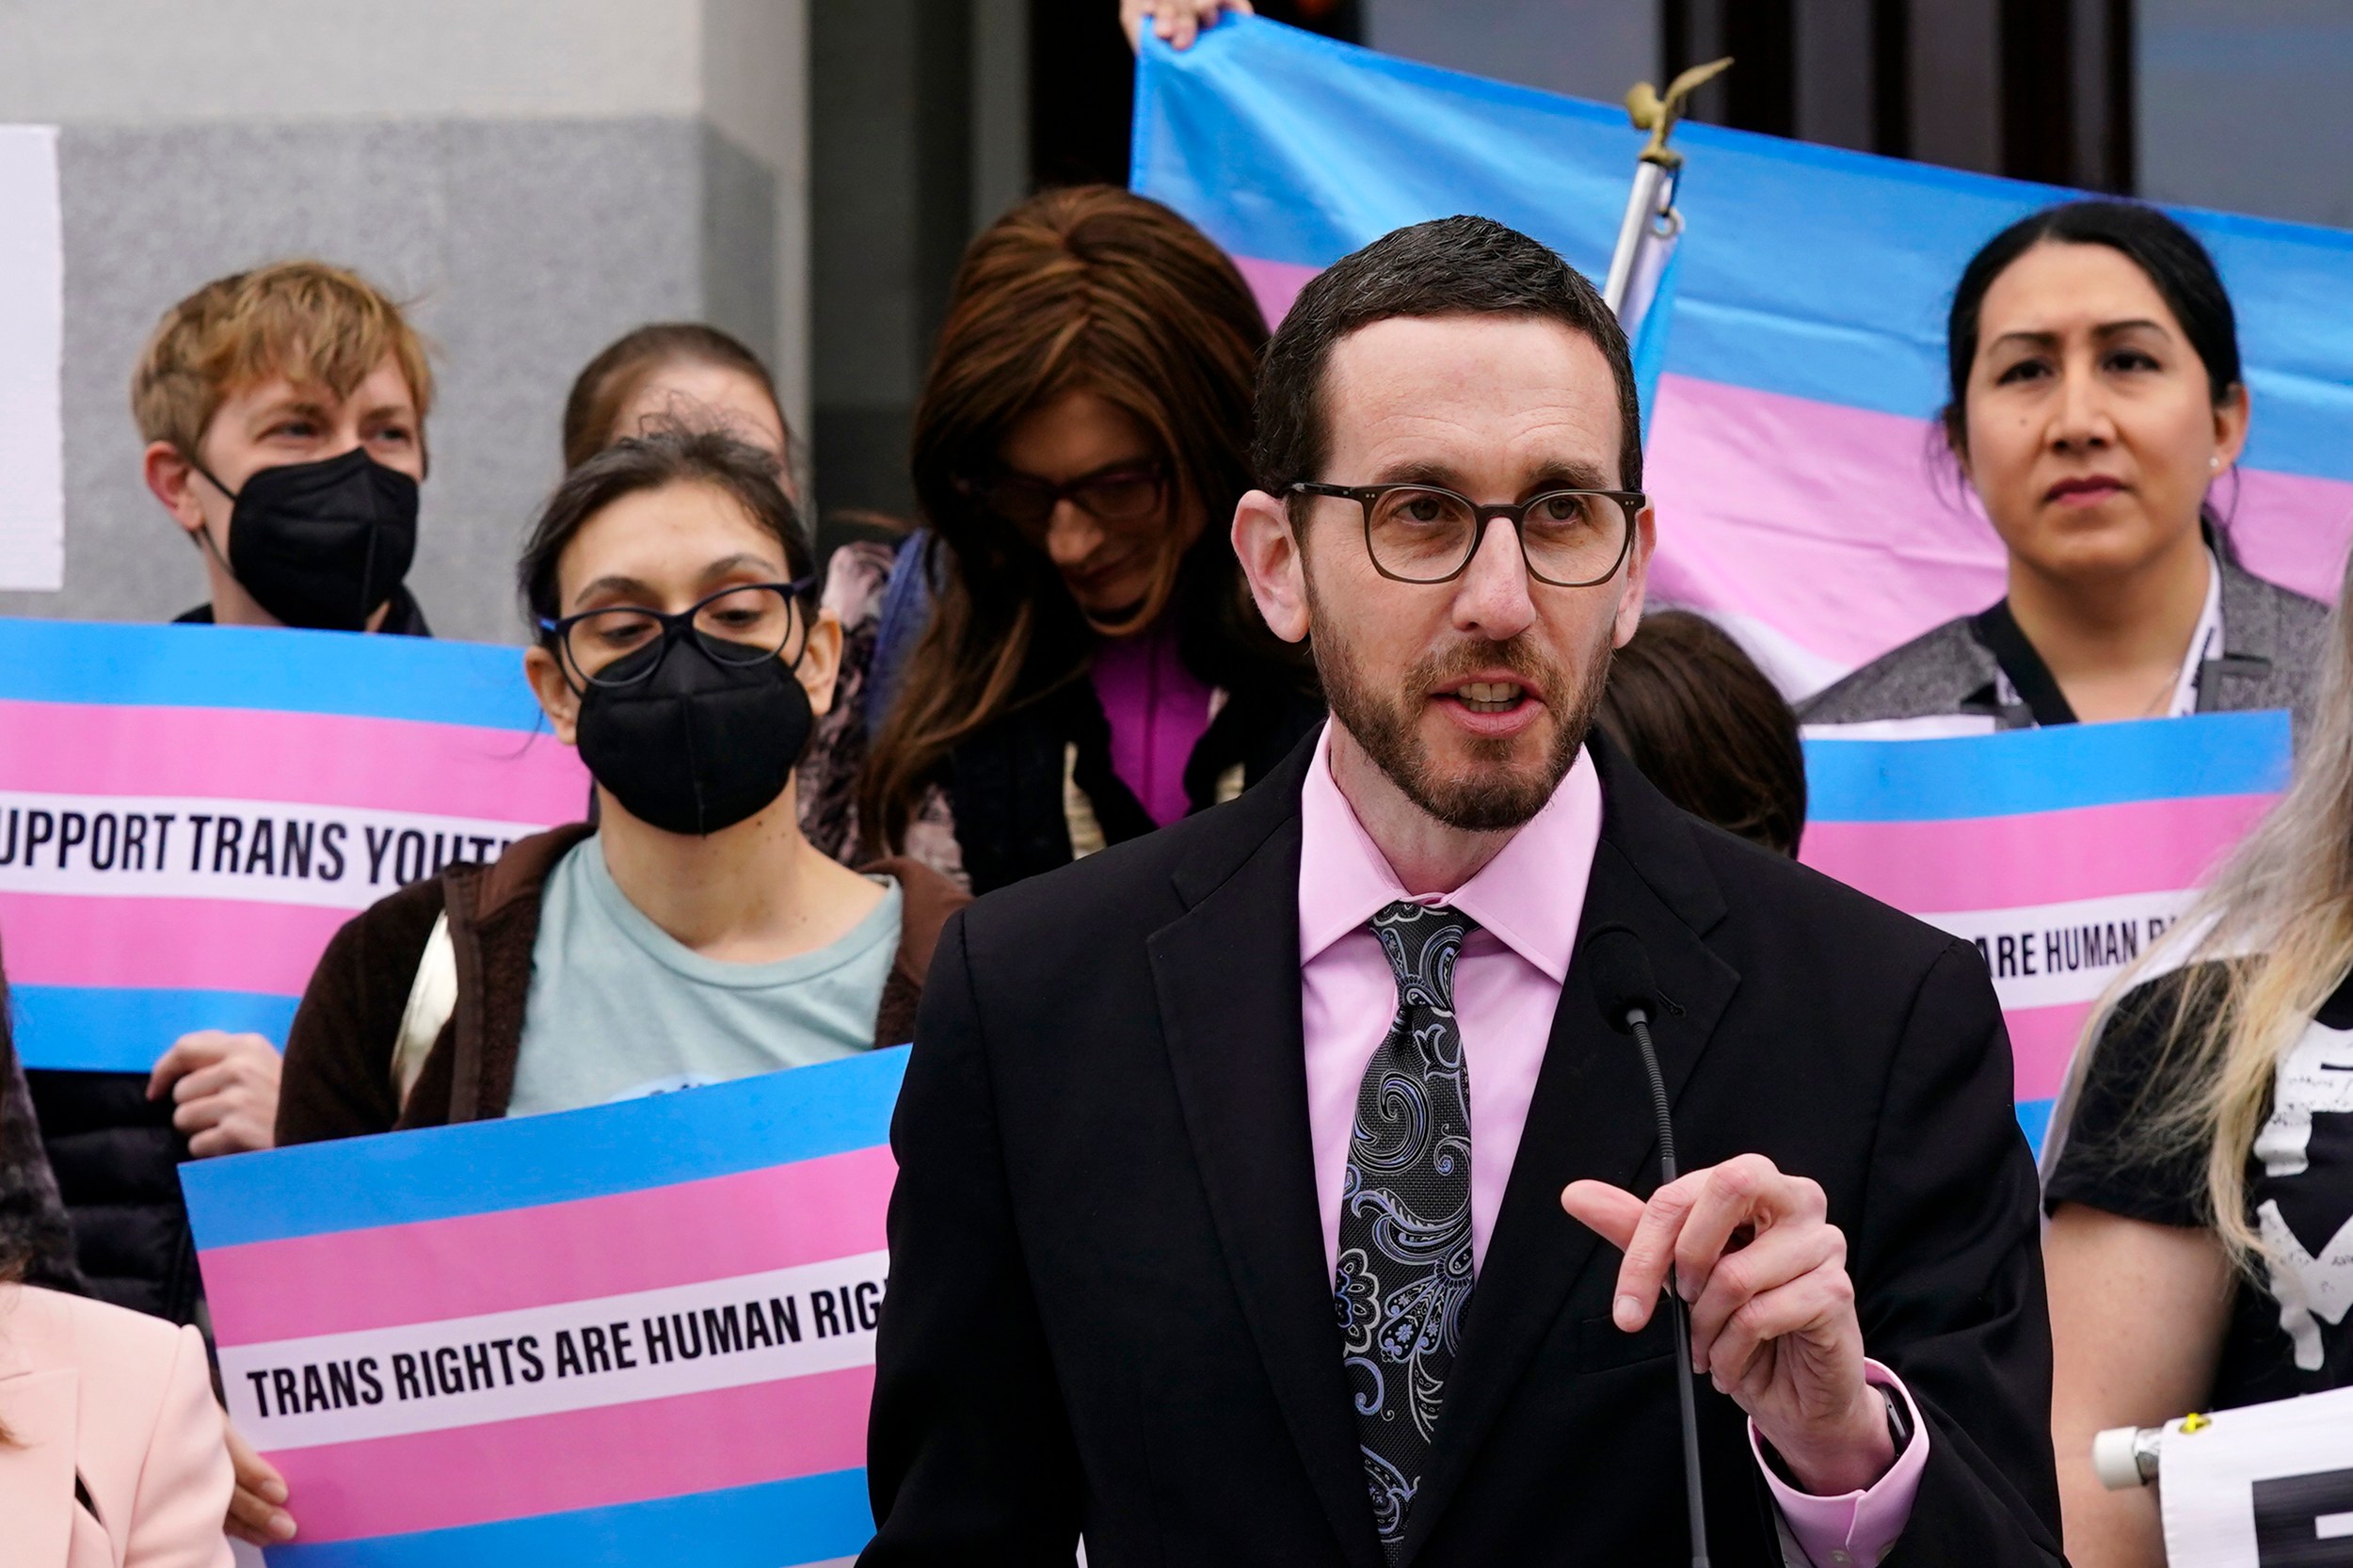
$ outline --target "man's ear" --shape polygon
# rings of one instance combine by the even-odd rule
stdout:
[[[535,644],[525,651],[525,675],[557,738],[565,744],[576,745],[580,699],[571,685],[557,655],[542,645]]]
[[[1624,648],[1639,628],[1646,600],[1647,567],[1656,544],[1655,513],[1647,504],[1637,514],[1625,568],[1626,576],[1618,605],[1613,631],[1612,647]]]
[[[807,633],[807,642],[794,674],[808,694],[813,711],[822,717],[829,712],[833,704],[840,664],[842,632],[838,614],[830,608],[819,610]]]
[[[1231,541],[1249,584],[1253,597],[1270,629],[1284,641],[1296,643],[1307,637],[1310,628],[1304,554],[1284,502],[1265,491],[1254,489],[1239,500],[1231,529]]]
[[[194,539],[205,527],[205,515],[193,488],[200,481],[190,459],[170,442],[159,440],[150,443],[143,454],[143,474],[148,488],[178,524]]]

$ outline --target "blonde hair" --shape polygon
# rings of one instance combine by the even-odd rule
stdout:
[[[2276,1068],[2353,966],[2353,617],[2345,607],[2353,579],[2351,570],[2333,611],[2313,727],[2306,732],[2289,791],[2227,860],[2175,926],[2182,936],[2155,943],[2110,986],[2088,1025],[2053,1118],[2043,1171],[2052,1173],[2092,1059],[2129,992],[2176,967],[2187,968],[2117,1153],[2128,1161],[2190,1154],[2204,1161],[2207,1221],[2236,1268],[2251,1272],[2266,1252],[2248,1215],[2246,1170],[2254,1141],[2268,1117]]]
[[[141,353],[131,385],[131,408],[144,441],[165,441],[192,458],[210,423],[227,397],[277,375],[347,397],[390,354],[409,387],[420,421],[428,412],[433,388],[424,344],[393,300],[356,273],[315,260],[288,260],[215,280],[167,311]]]

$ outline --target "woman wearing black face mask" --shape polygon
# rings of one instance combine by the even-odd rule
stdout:
[[[964,897],[934,872],[899,859],[851,872],[808,844],[797,823],[792,772],[833,690],[840,627],[813,604],[808,550],[769,456],[719,434],[667,431],[616,444],[570,473],[548,505],[523,552],[520,583],[537,636],[527,670],[558,738],[578,746],[598,785],[599,821],[522,840],[491,867],[456,865],[384,901],[345,926],[323,958],[291,1032],[276,1135],[284,1144],[454,1121],[554,1111],[822,1061],[908,1039],[920,981],[940,925]]]

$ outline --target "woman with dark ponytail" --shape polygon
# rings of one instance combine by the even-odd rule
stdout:
[[[1869,723],[1884,731],[1943,733],[2226,710],[2289,708],[2299,738],[2308,728],[2310,691],[2325,646],[2323,605],[2250,575],[2236,564],[2213,489],[2241,456],[2251,417],[2230,298],[2205,248],[2174,219],[2146,204],[2092,199],[2039,211],[1994,236],[1970,262],[1958,285],[1948,322],[1949,396],[1943,436],[2009,552],[2008,593],[2001,602],[1931,631],[1834,684],[1801,708],[1809,726]]]

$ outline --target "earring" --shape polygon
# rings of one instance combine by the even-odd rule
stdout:
[[[2210,456],[2209,463],[2210,471],[2214,471],[2218,472],[2220,465],[2219,456]]]

